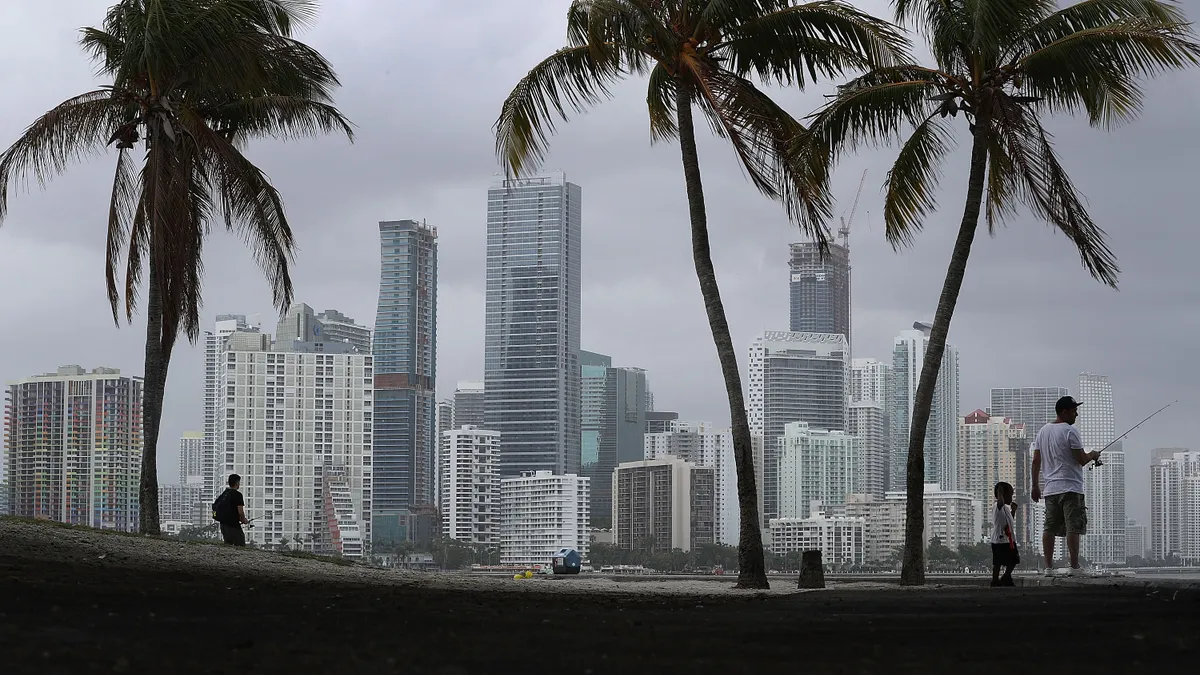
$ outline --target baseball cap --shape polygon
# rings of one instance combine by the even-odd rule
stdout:
[[[1057,400],[1055,407],[1056,414],[1062,413],[1063,411],[1071,408],[1075,408],[1081,405],[1081,403],[1070,396],[1064,396]]]

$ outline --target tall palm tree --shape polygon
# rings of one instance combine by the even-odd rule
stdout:
[[[281,197],[264,173],[241,153],[248,140],[263,137],[296,137],[338,131],[352,137],[350,125],[331,103],[338,79],[321,54],[292,38],[293,31],[314,17],[317,0],[122,0],[109,9],[102,28],[83,28],[81,43],[110,83],[65,101],[36,120],[0,157],[0,220],[5,216],[9,184],[31,173],[43,184],[73,162],[115,146],[117,158],[108,216],[106,282],[114,319],[119,326],[123,294],[125,318],[132,320],[145,264],[148,270],[143,415],[144,448],[140,484],[140,531],[157,535],[159,529],[156,451],[168,365],[180,330],[194,343],[199,334],[203,242],[211,225],[221,220],[250,246],[265,273],[281,312],[292,300],[289,266],[295,245]],[[133,154],[140,142],[143,146],[140,170]],[[124,281],[117,284],[124,256]]]
[[[729,141],[752,183],[763,193],[782,202],[787,214],[824,247],[828,232],[817,224],[828,216],[832,206],[822,185],[815,189],[785,159],[789,142],[803,127],[756,86],[755,80],[802,87],[809,80],[902,61],[906,44],[889,23],[875,19],[838,0],[794,4],[793,0],[574,0],[567,13],[567,46],[535,66],[516,86],[503,105],[496,127],[498,156],[511,177],[537,169],[556,121],[608,98],[610,85],[630,74],[649,75],[648,104],[651,141],[679,140],[689,209],[694,263],[729,399],[741,521],[739,587],[767,588],[749,429],[738,365],[712,261],[692,109],[699,109],[717,135]]]
[[[1092,221],[1081,196],[1060,162],[1041,117],[1057,113],[1085,113],[1093,126],[1108,128],[1136,117],[1143,100],[1142,78],[1197,64],[1200,49],[1181,11],[1172,3],[1155,0],[1088,0],[1060,9],[1054,0],[895,0],[896,22],[913,22],[928,41],[935,63],[933,67],[906,64],[876,69],[846,84],[812,119],[809,133],[798,137],[793,160],[814,172],[811,181],[826,179],[839,156],[863,143],[885,143],[910,130],[886,179],[884,215],[887,238],[896,249],[910,244],[932,210],[942,162],[953,149],[952,118],[966,118],[971,154],[964,211],[931,330],[912,413],[907,460],[907,517],[902,582],[913,585],[924,583],[923,520],[924,445],[933,397],[950,325],[982,211],[990,233],[1022,204],[1076,245],[1084,268],[1095,278],[1115,289],[1119,268],[1102,229]]]

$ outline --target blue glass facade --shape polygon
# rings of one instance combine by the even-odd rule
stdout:
[[[581,404],[579,350],[581,309],[581,189],[560,175],[503,181],[489,190],[487,221],[487,262],[485,340],[485,416],[487,429],[500,432],[500,472],[507,477],[525,471],[547,470],[558,474],[579,473],[581,462],[580,430]]]
[[[436,433],[435,395],[436,377],[437,230],[425,224],[410,220],[379,222],[381,242],[381,279],[373,344],[375,399],[374,409],[373,494],[374,519],[378,521],[377,535],[393,530],[387,523],[432,503]]]

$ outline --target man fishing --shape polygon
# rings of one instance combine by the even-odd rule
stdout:
[[[228,476],[228,487],[217,499],[213,505],[213,517],[220,525],[220,530],[225,544],[236,546],[246,546],[245,534],[242,525],[250,523],[245,514],[244,498],[240,491],[241,476],[235,473]]]
[[[1055,574],[1054,565],[1055,537],[1066,537],[1070,566],[1066,573],[1071,576],[1083,575],[1079,560],[1080,537],[1086,533],[1087,519],[1083,466],[1099,459],[1101,451],[1086,452],[1078,430],[1073,426],[1078,416],[1077,408],[1081,404],[1070,396],[1064,396],[1055,403],[1056,421],[1041,428],[1032,444],[1033,454],[1031,478],[1031,498],[1036,502],[1043,497],[1039,479],[1044,464],[1045,470],[1045,522],[1042,540],[1047,576]]]

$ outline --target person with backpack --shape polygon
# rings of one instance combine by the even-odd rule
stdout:
[[[212,506],[213,519],[220,524],[220,529],[224,543],[228,545],[239,546],[245,546],[246,540],[242,525],[250,523],[245,514],[244,499],[240,492],[241,476],[235,473],[228,476],[228,486],[214,502]]]

